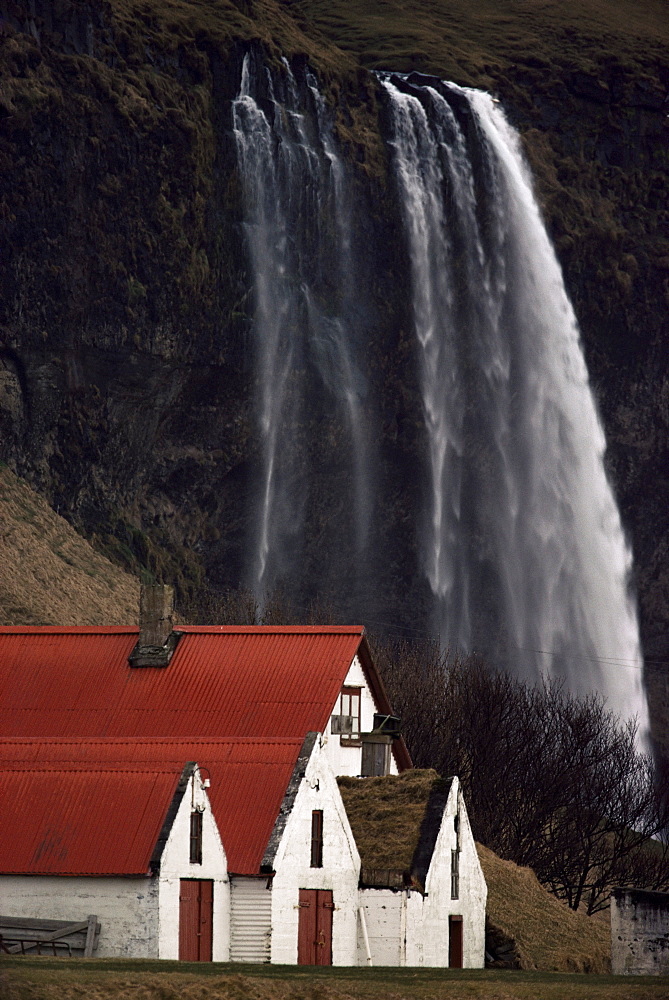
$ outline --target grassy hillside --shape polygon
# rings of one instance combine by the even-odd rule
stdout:
[[[593,917],[571,910],[539,883],[533,871],[500,858],[483,845],[476,845],[488,887],[487,914],[487,936],[501,945],[506,940],[506,947],[512,947],[518,968],[538,970],[601,973],[610,971],[610,929],[608,915]]]
[[[30,624],[89,625],[137,624],[140,583],[96,551],[30,487],[5,467],[0,468],[0,623],[6,625]]]

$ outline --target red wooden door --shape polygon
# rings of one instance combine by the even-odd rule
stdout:
[[[209,880],[181,880],[179,900],[179,959],[186,961],[212,961],[213,901],[213,882]]]
[[[463,968],[463,920],[462,916],[449,916],[449,967],[454,968]]]
[[[298,965],[332,965],[332,926],[334,905],[331,890],[321,890],[299,889],[298,953]]]

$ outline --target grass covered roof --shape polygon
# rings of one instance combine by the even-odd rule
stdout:
[[[450,786],[450,779],[441,779],[435,770],[406,770],[399,776],[391,775],[373,778],[338,777],[338,783],[361,859],[363,869],[411,871],[419,841],[428,803],[433,793],[446,792]]]

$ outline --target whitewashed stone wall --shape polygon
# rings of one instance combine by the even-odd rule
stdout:
[[[405,892],[388,889],[360,889],[360,905],[363,911],[373,966],[398,966],[404,964],[404,936],[402,932],[402,911],[406,904]],[[361,923],[359,927],[357,961],[358,965],[363,966],[367,965],[367,951]]]
[[[335,775],[360,776],[361,770],[362,748],[342,743],[340,736],[331,732],[331,725],[329,721],[323,737],[323,742],[328,759]],[[361,732],[371,732],[373,727],[373,718],[378,709],[370,692],[358,655],[352,661],[343,686],[361,687]],[[398,774],[398,769],[394,758],[391,754],[390,774]],[[340,701],[339,696],[332,710],[332,714],[340,714]]]
[[[421,934],[423,950],[423,964],[427,966],[448,966],[448,919],[450,915],[461,915],[463,919],[463,968],[483,968],[485,958],[485,911],[487,896],[487,888],[478,857],[458,779],[453,779],[425,885]],[[451,852],[456,847],[455,816],[459,813],[460,819],[459,899],[451,900]]]
[[[159,887],[159,958],[177,959],[179,948],[179,891],[181,879],[213,880],[213,919],[212,956],[214,961],[228,961],[230,954],[230,890],[225,852],[206,791],[202,786],[200,774],[197,770],[189,783],[174,821],[161,861]],[[202,847],[202,864],[190,863],[190,815],[195,808],[203,812]]]
[[[154,878],[126,878],[67,876],[6,876],[0,877],[0,895],[3,913],[13,916],[74,921],[85,920],[89,914],[96,914],[101,924],[101,928],[96,955],[102,957],[158,958],[158,880]]]
[[[271,963],[296,964],[298,955],[299,889],[328,889],[333,891],[333,965],[355,965],[357,960],[357,915],[360,860],[336,781],[326,753],[317,739],[280,842],[274,861],[275,874],[272,887],[272,926]],[[310,867],[312,810],[323,810],[323,868]]]

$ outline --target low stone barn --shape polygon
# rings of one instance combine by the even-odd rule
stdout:
[[[44,814],[34,794],[22,795],[21,807],[8,812],[0,868],[3,900],[24,916],[74,918],[86,898],[97,907],[102,929],[98,954],[206,960],[355,965],[360,859],[321,736],[310,732],[304,741],[291,738],[196,740],[124,738],[84,739],[0,740],[0,775],[35,775],[40,789],[58,774],[63,817],[54,824],[51,805]],[[181,809],[172,821],[169,800],[157,794],[157,776],[178,776],[187,758],[198,759],[201,780],[180,791]],[[191,890],[207,897],[198,904],[207,946],[195,955],[183,943]],[[12,856],[11,844],[24,836],[27,815],[39,826],[41,838],[32,835],[20,861]],[[149,850],[161,822],[174,827],[160,861]],[[103,771],[114,776],[115,797],[106,795],[99,810],[95,784]],[[205,839],[193,854],[193,818],[205,804]],[[94,846],[99,835],[109,839],[112,861],[104,867]],[[87,818],[73,815],[66,803],[82,781],[88,794],[77,793],[77,802]],[[148,780],[153,793],[153,812],[145,805],[139,790]],[[126,824],[125,798],[129,795],[136,811],[135,823]],[[48,837],[50,846],[48,863],[41,845]]]
[[[487,891],[458,778],[441,779],[434,771],[412,770],[396,776],[359,779],[339,778],[340,788],[361,858],[360,916],[358,934],[358,964],[483,968],[485,955],[485,915]]]

